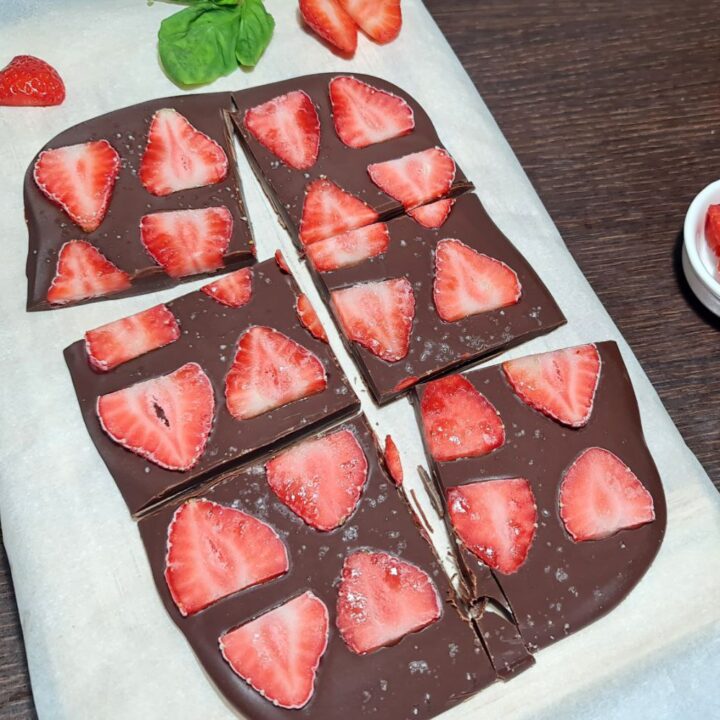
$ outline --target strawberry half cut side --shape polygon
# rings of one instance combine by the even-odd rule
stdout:
[[[347,12],[363,31],[367,35],[377,43],[383,44],[393,41],[399,34],[402,24],[401,4],[400,0],[339,0]]]
[[[40,153],[34,167],[33,177],[37,186],[50,201],[61,207],[74,223],[88,233],[95,231],[101,224],[107,212],[120,167],[120,158],[117,152],[105,139],[91,142],[47,150]]]
[[[213,422],[214,396],[210,380],[198,364],[191,361],[172,373],[145,381],[98,398],[96,410],[102,428],[116,443],[162,467],[171,470],[186,471],[193,467],[204,452]]]
[[[307,592],[241,626],[222,635],[219,639],[220,651],[234,672],[274,705],[289,709],[299,709],[306,705],[313,695],[317,668],[328,644],[329,616],[325,604],[311,592]]]
[[[441,227],[447,219],[456,201],[455,199],[447,198],[409,210],[407,214],[420,225],[429,229],[433,229]]]
[[[324,328],[318,317],[316,312],[309,300],[305,294],[300,294],[297,299],[296,304],[296,310],[299,320],[303,327],[309,331],[313,337],[327,343],[328,339]]]
[[[388,228],[386,223],[374,223],[339,235],[314,242],[306,247],[306,254],[316,270],[320,272],[327,272],[354,266],[370,258],[382,254],[388,250],[390,238]]]
[[[603,448],[593,447],[583,451],[566,472],[561,483],[559,497],[559,512],[568,534],[577,542],[605,539],[623,530],[634,529],[653,521],[655,517],[653,498],[635,474],[613,453]]]
[[[341,53],[348,56],[353,56],[357,47],[357,25],[344,9],[338,0],[300,0],[299,5],[300,12],[304,21],[316,34],[335,48]]]
[[[385,442],[384,461],[387,469],[392,479],[398,487],[402,486],[404,475],[400,455],[397,447],[391,435],[386,435]]]
[[[252,291],[253,273],[251,268],[243,268],[201,287],[201,291],[219,303],[232,308],[240,308],[247,304],[250,300],[252,296]]]
[[[124,363],[176,341],[180,336],[180,327],[173,313],[164,305],[159,305],[147,310],[107,324],[85,333],[85,344],[89,362],[96,371],[107,372]]]
[[[364,452],[351,430],[343,429],[321,437],[304,441],[279,454],[266,463],[266,473],[269,486],[281,501],[310,526],[321,531],[330,531],[342,525],[354,511],[360,498],[367,479],[368,464]]]
[[[275,530],[265,522],[242,511],[204,499],[185,501],[176,511],[168,528],[166,563],[164,575],[173,600],[183,616],[195,614],[224,597],[283,575],[289,568],[287,549]]]
[[[502,363],[503,371],[511,387],[521,400],[542,413],[567,426],[579,428],[587,424],[591,416],[601,371],[601,357],[594,343],[524,357]]]
[[[436,461],[443,462],[463,458],[484,456],[505,443],[505,431],[503,422],[496,408],[472,384],[466,377],[455,374],[428,383],[422,391],[421,402],[421,414],[424,435],[431,455]]]
[[[422,569],[385,552],[362,550],[348,556],[343,566],[337,604],[337,627],[348,648],[356,654],[366,654],[397,643],[408,634],[422,630],[439,619],[442,614],[441,602],[436,588],[430,576]]]

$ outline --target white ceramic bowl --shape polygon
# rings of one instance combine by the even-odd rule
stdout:
[[[705,187],[693,200],[686,214],[684,225],[684,239],[682,255],[683,269],[690,287],[701,302],[716,315],[720,316],[720,273],[717,269],[718,259],[711,251],[705,237],[705,224],[708,207],[712,204],[720,204],[720,179]]]

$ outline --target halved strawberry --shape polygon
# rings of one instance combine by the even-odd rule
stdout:
[[[314,337],[328,343],[327,335],[319,319],[315,310],[305,294],[300,294],[297,299],[296,306],[296,312],[301,323]]]
[[[130,276],[112,263],[96,248],[86,241],[72,240],[63,244],[59,252],[55,275],[48,290],[47,299],[51,304],[63,304],[115,293],[131,287]]]
[[[438,199],[450,191],[455,177],[456,167],[454,161],[444,149],[436,147],[410,154],[394,160],[369,165],[367,169],[371,179],[383,192],[402,203],[406,210],[412,209],[418,206]]]
[[[163,269],[170,277],[182,277],[195,274],[210,272],[223,266],[223,258],[228,249],[233,229],[233,216],[225,206],[198,209],[169,211],[155,213],[143,216],[141,220],[141,241],[147,252]]]
[[[299,233],[299,239],[304,246],[376,222],[379,215],[364,202],[341,188],[326,178],[320,178],[311,182],[306,190]]]
[[[286,274],[290,274],[290,271],[286,261],[282,252],[279,249],[274,252],[274,257],[278,266],[282,272]]]
[[[415,312],[415,298],[411,284],[405,277],[382,281],[360,283],[331,293],[332,304],[343,331],[349,339],[367,348],[370,352],[388,362],[396,362],[408,355],[410,338]]]
[[[310,439],[295,445],[269,460],[266,465],[267,480],[269,485],[278,498],[309,525],[320,531],[329,531],[342,525],[353,512],[359,500],[366,482],[368,465],[365,455],[353,433],[345,428],[319,438]]]
[[[653,498],[635,474],[613,452],[597,447],[593,447],[583,451],[566,472],[561,483],[559,497],[560,515],[568,533],[576,542],[605,539],[622,530],[633,529],[653,521],[655,517]]]
[[[65,87],[61,77],[55,69],[42,59],[28,55],[17,55],[0,72],[0,106],[52,106],[61,104],[64,100],[66,95]]]
[[[452,208],[456,201],[455,199],[446,198],[441,200],[436,201],[430,204],[417,207],[408,211],[408,215],[424,227],[432,229],[441,227],[447,219]]]
[[[139,178],[144,187],[154,195],[163,196],[182,190],[214,184],[224,180],[228,171],[228,158],[222,147],[212,139],[195,128],[183,115],[171,108],[163,108],[155,113],[150,124],[147,146],[142,157],[139,173]]]
[[[339,235],[319,240],[307,246],[306,253],[316,270],[320,272],[326,272],[353,266],[387,251],[390,241],[388,226],[384,223],[374,223]]]
[[[296,709],[304,707],[313,695],[317,667],[327,647],[329,623],[328,611],[324,603],[308,590],[303,594],[243,625],[222,635],[219,639],[220,651],[235,673],[245,680],[258,692],[276,706],[289,709]]]
[[[314,354],[288,337],[273,328],[261,326],[252,326],[240,337],[232,367],[226,378],[225,389],[227,407],[231,415],[239,420],[249,419],[285,405],[323,391],[327,385],[325,368]]]
[[[705,232],[706,241],[716,257],[718,261],[718,269],[720,272],[720,204],[709,205],[706,217]]]
[[[588,344],[524,357],[503,363],[502,367],[508,381],[515,392],[525,403],[563,424],[577,428],[587,425],[591,415],[601,370],[601,359],[595,345]]]
[[[466,377],[455,374],[428,383],[422,392],[421,411],[423,430],[429,450],[434,459],[441,462],[486,455],[505,443],[504,425],[496,408],[472,384]]]
[[[491,568],[505,574],[515,573],[526,560],[535,536],[537,525],[537,507],[530,483],[524,477],[482,481],[451,488],[447,492],[448,505],[451,522],[460,539],[467,548]]]
[[[332,79],[329,84],[329,91],[334,125],[338,136],[343,143],[352,148],[362,148],[410,133],[415,127],[413,110],[405,100],[393,94],[375,87],[353,77],[341,76]]]
[[[521,286],[516,273],[503,262],[478,252],[456,239],[444,239],[437,243],[435,254],[435,272],[433,288],[433,298],[439,316],[446,322],[454,322],[470,316],[499,309],[517,303],[521,296]]]
[[[97,229],[105,217],[120,168],[120,158],[117,152],[106,139],[42,151],[34,166],[33,178],[38,187],[48,199],[62,208],[72,221],[88,233]]]
[[[244,124],[247,129],[259,142],[288,166],[298,170],[307,170],[315,164],[318,155],[320,138],[320,121],[315,107],[310,97],[303,91],[298,90],[282,95],[246,111],[244,118]]]
[[[341,0],[341,4],[347,12],[366,34],[378,43],[387,43],[397,38],[401,29],[402,19],[400,0]]]
[[[275,530],[268,524],[245,512],[204,499],[190,499],[177,508],[168,529],[167,550],[164,576],[174,602],[183,616],[195,614],[222,598],[255,585],[266,582],[287,572],[289,565],[287,549]]]
[[[253,272],[251,268],[243,268],[201,287],[201,291],[211,297],[218,302],[229,307],[236,308],[242,307],[250,301],[252,293]]]
[[[147,310],[107,324],[85,333],[85,344],[90,364],[98,371],[106,372],[128,361],[165,346],[177,340],[180,336],[180,327],[173,313],[164,305],[159,305]]]
[[[439,619],[442,614],[441,602],[436,588],[430,576],[422,569],[385,552],[362,550],[348,556],[343,566],[337,604],[337,627],[348,648],[356,654],[365,654],[397,643],[407,634],[420,631]]]
[[[166,469],[186,471],[195,465],[204,451],[213,422],[214,408],[214,393],[209,379],[198,363],[190,362],[169,374],[144,381],[98,398],[96,409],[103,430],[118,444]]]
[[[348,55],[353,55],[357,46],[357,27],[354,21],[343,8],[338,0],[300,0],[299,5],[300,12],[305,22],[315,33],[342,53]]]
[[[401,486],[403,483],[404,475],[400,456],[396,445],[391,436],[387,435],[385,441],[384,462],[391,477],[397,486]]]

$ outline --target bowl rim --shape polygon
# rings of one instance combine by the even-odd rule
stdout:
[[[704,217],[710,204],[710,196],[716,193],[720,195],[720,179],[710,183],[697,194],[692,201],[687,211],[683,225],[684,245],[688,259],[697,277],[708,289],[715,296],[720,299],[720,282],[714,278],[700,257],[695,239],[695,230],[700,219],[700,214]]]

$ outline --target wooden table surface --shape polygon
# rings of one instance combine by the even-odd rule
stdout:
[[[696,192],[720,176],[720,12],[705,0],[611,0],[588,2],[560,0],[425,0],[522,163],[577,261],[639,359],[692,451],[720,488],[720,322],[697,303],[683,280],[679,261],[684,213]],[[8,565],[0,543],[0,720],[35,717]]]

